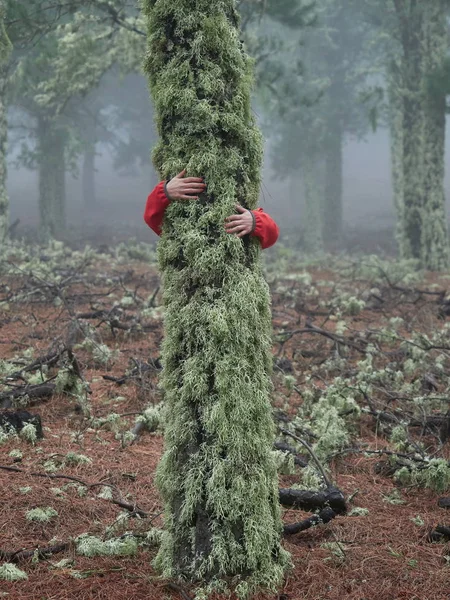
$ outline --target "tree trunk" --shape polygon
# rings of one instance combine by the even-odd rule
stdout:
[[[58,237],[62,236],[66,229],[66,160],[65,156],[66,138],[66,132],[62,130],[57,130],[54,135],[54,152],[55,178],[54,209],[56,229]]]
[[[305,226],[303,230],[303,239],[306,252],[310,254],[317,254],[323,251],[323,238],[322,231],[324,210],[323,201],[324,196],[321,192],[323,177],[323,170],[316,156],[305,155],[303,162],[303,173],[305,196]]]
[[[96,145],[97,141],[96,130],[96,118],[91,118],[86,129],[86,147],[84,152],[82,172],[82,188],[84,212],[83,213],[85,218],[96,204],[96,191],[95,178],[96,170],[95,166],[96,156]]]
[[[8,72],[8,63],[12,48],[4,26],[4,13],[5,11],[4,0],[0,0],[0,243],[7,239],[9,230],[9,201],[6,184],[7,176],[7,136],[8,132],[7,119],[7,108],[6,95]]]
[[[404,21],[402,27],[403,55],[403,69],[402,77],[404,82],[403,97],[403,165],[404,181],[403,244],[403,258],[414,258],[420,261],[421,257],[421,239],[422,233],[424,190],[423,186],[424,134],[425,125],[422,87],[423,73],[423,58],[421,45],[423,37],[423,22],[420,12],[418,9],[402,17]]]
[[[447,0],[438,0],[430,6],[410,0],[404,4],[397,2],[397,13],[401,46],[401,59],[395,83],[397,89],[392,104],[393,113],[402,118],[402,134],[394,133],[397,145],[400,139],[402,146],[400,156],[393,154],[393,161],[402,161],[401,178],[393,186],[401,184],[402,193],[397,193],[397,207],[399,214],[400,253],[402,258],[418,260],[422,267],[437,270],[446,268],[448,264],[448,242],[445,209],[444,186],[445,110],[445,94],[438,97],[429,90],[429,79],[431,74],[442,65],[446,55],[446,21],[448,10]],[[393,162],[393,168],[399,175],[400,171]],[[397,106],[397,101],[401,102],[401,106]]]
[[[425,80],[425,135],[424,166],[424,195],[425,206],[424,215],[425,221],[422,233],[422,262],[431,270],[443,270],[448,267],[449,257],[448,235],[445,206],[445,192],[444,187],[445,163],[446,96],[444,91],[431,91]],[[429,76],[439,70],[444,62],[448,47],[448,32],[446,16],[448,12],[448,0],[435,0],[425,12],[426,24],[426,58],[425,73]]]
[[[391,145],[391,164],[393,195],[393,200],[397,215],[396,236],[400,251],[401,256],[406,256],[406,249],[402,248],[404,237],[403,224],[404,226],[404,187],[403,164],[403,100],[400,92],[398,88],[398,67],[393,61],[388,76],[389,86],[389,118]]]
[[[180,0],[165,2],[145,0],[144,7],[149,23],[149,49],[146,66],[154,99],[161,142],[154,151],[154,163],[163,180],[186,168],[189,176],[204,176],[208,187],[197,202],[172,202],[166,213],[158,254],[164,282],[165,328],[162,383],[166,397],[165,452],[158,468],[157,483],[165,505],[165,535],[155,563],[165,576],[225,585],[235,576],[240,596],[259,585],[273,588],[280,584],[289,559],[280,542],[282,529],[278,499],[277,473],[272,453],[274,426],[271,413],[271,320],[269,291],[261,272],[259,242],[253,238],[240,239],[224,232],[224,219],[235,211],[236,202],[251,209],[257,205],[262,161],[262,138],[255,125],[250,106],[251,65],[239,40],[239,20],[234,0],[220,2]]]
[[[338,118],[328,125],[325,147],[325,203],[323,209],[323,236],[328,249],[335,250],[340,246],[342,240],[343,226],[343,135],[342,126]]]
[[[66,198],[65,173],[65,133],[56,129],[51,119],[47,117],[39,117],[38,122],[39,160],[39,198],[40,220],[40,237],[42,242],[46,243],[51,239],[60,236],[65,230],[65,202]]]

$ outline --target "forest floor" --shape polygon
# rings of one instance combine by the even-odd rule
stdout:
[[[0,281],[0,362],[23,370],[41,356],[58,355],[45,366],[28,370],[50,384],[61,369],[76,371],[89,388],[89,418],[79,396],[57,387],[42,397],[30,397],[26,410],[41,416],[45,437],[32,444],[14,436],[0,443],[0,557],[26,571],[29,579],[9,582],[0,580],[0,596],[16,600],[163,599],[194,598],[195,592],[187,586],[179,589],[158,578],[151,565],[157,549],[141,545],[135,556],[80,556],[73,540],[82,533],[103,537],[132,531],[141,536],[151,527],[162,527],[161,502],[153,478],[164,445],[161,431],[144,431],[132,444],[129,434],[139,413],[162,400],[157,385],[162,328],[158,271],[152,263],[133,259],[133,253],[95,258],[95,254],[70,256],[59,250],[59,257],[39,256],[39,262],[10,255],[11,270]],[[330,522],[284,538],[283,545],[291,553],[294,567],[279,594],[258,595],[260,599],[302,600],[450,600],[450,539],[430,543],[428,533],[439,524],[450,526],[450,513],[437,505],[444,492],[412,485],[400,487],[380,464],[381,454],[368,455],[364,450],[393,449],[389,427],[379,418],[399,400],[386,401],[387,385],[373,399],[380,411],[364,411],[352,425],[350,451],[335,452],[328,465],[333,482],[345,494],[349,510],[356,506],[369,510],[360,516],[340,515]],[[286,420],[294,418],[304,401],[302,390],[316,380],[316,387],[325,389],[340,369],[354,377],[374,331],[380,331],[395,318],[402,318],[401,337],[428,336],[446,327],[446,293],[450,277],[423,273],[413,282],[400,270],[384,275],[381,266],[372,277],[361,271],[361,261],[324,261],[307,267],[281,255],[267,265],[273,300],[274,344],[274,405]],[[411,436],[429,454],[450,459],[450,451],[446,436],[424,426],[415,428]],[[445,393],[449,366],[445,347],[441,379],[436,372],[430,374],[432,393]],[[16,552],[66,544],[61,551],[43,558],[19,556]],[[46,522],[27,520],[26,512],[37,507],[52,507],[57,513]],[[40,386],[39,379],[28,380],[23,371],[21,378],[4,379],[0,394],[24,384]],[[279,476],[281,487],[302,487],[300,468],[294,473]],[[284,523],[293,523],[307,517],[309,513],[283,507]],[[71,357],[64,353],[67,345],[74,349]],[[395,348],[385,364],[394,362]],[[395,358],[400,364],[407,355]],[[56,268],[42,268],[54,262]]]

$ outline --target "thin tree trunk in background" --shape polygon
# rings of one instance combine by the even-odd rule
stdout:
[[[403,227],[404,223],[404,187],[403,164],[403,100],[400,92],[398,88],[398,66],[393,62],[388,75],[389,83],[389,115],[390,135],[391,157],[391,171],[393,194],[393,200],[397,215],[396,232],[396,237],[400,250],[401,257],[407,253],[402,248],[404,237]]]
[[[328,125],[325,147],[325,183],[323,217],[323,238],[328,249],[333,250],[338,249],[342,241],[343,227],[343,133],[341,124],[338,118]]]
[[[0,0],[0,242],[7,239],[9,231],[9,201],[6,184],[7,180],[7,138],[8,134],[6,93],[8,76],[8,63],[12,48],[11,44],[4,27],[4,19],[5,5],[4,0]]]
[[[55,170],[54,174],[55,190],[53,195],[54,205],[54,220],[56,228],[55,237],[61,238],[64,234],[66,227],[66,160],[65,155],[66,139],[66,135],[64,131],[58,130],[54,133],[53,154],[53,161]]]
[[[324,208],[323,203],[324,198],[322,181],[323,181],[323,170],[316,157],[310,155],[306,155],[303,162],[303,175],[305,199],[305,226],[303,229],[303,241],[306,252],[310,254],[318,254],[323,252],[323,236],[322,232]]]
[[[448,267],[449,259],[448,235],[445,206],[445,190],[444,186],[445,166],[446,92],[431,92],[425,81],[425,115],[426,123],[424,132],[425,136],[424,167],[424,192],[425,208],[424,215],[425,221],[422,233],[422,263],[432,270],[441,270]],[[425,72],[428,77],[441,68],[448,49],[448,28],[446,19],[448,4],[448,0],[433,0],[432,4],[428,7],[425,13],[426,25],[426,57]]]
[[[55,181],[55,170],[52,161],[52,140],[50,124],[45,117],[40,117],[38,121],[38,140],[39,162],[39,207],[40,221],[39,234],[41,242],[46,243],[54,236],[56,231],[55,216],[53,211],[54,207]]]
[[[424,193],[423,178],[424,144],[425,126],[423,96],[423,50],[422,46],[423,34],[423,22],[420,11],[416,7],[415,11],[401,14],[401,31],[403,56],[402,75],[403,87],[402,92],[404,109],[403,114],[403,169],[404,181],[403,242],[401,246],[403,258],[421,259],[421,240],[422,234]]]
[[[96,149],[95,144],[85,150],[83,159],[82,176],[82,182],[83,204],[86,211],[90,209],[96,204],[95,167]]]
[[[65,157],[66,133],[56,127],[51,118],[42,115],[38,120],[39,181],[40,240],[46,244],[50,239],[63,237],[66,225],[66,164]]]
[[[96,145],[97,141],[96,126],[96,120],[93,116],[88,123],[85,137],[86,145],[83,158],[82,175],[82,183],[83,205],[84,209],[83,214],[83,219],[86,219],[89,214],[89,212],[96,204],[96,183],[95,179],[96,173],[96,169],[95,165],[96,161]]]

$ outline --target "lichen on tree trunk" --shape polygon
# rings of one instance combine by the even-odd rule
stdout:
[[[241,595],[257,585],[275,587],[281,582],[289,557],[280,545],[281,527],[276,468],[272,452],[274,433],[270,402],[271,382],[271,321],[269,292],[261,271],[259,242],[255,239],[242,239],[226,234],[223,220],[235,211],[236,202],[251,209],[257,205],[263,141],[255,125],[250,106],[252,67],[239,39],[239,20],[234,1],[145,0],[144,9],[148,18],[149,44],[146,67],[155,104],[160,140],[154,152],[154,163],[162,178],[173,176],[186,166],[188,175],[205,177],[207,191],[198,201],[174,202],[168,207],[158,250],[164,285],[165,323],[162,385],[166,396],[165,451],[157,472],[157,483],[165,504],[165,535],[155,564],[165,575],[216,584],[233,579]]]
[[[401,258],[416,259],[422,267],[437,270],[448,268],[449,250],[445,208],[444,181],[445,121],[446,104],[444,92],[437,96],[430,88],[430,77],[443,66],[447,51],[447,32],[448,0],[437,0],[431,4],[408,1],[404,3],[396,3],[398,30],[395,36],[401,41],[396,57],[392,60],[390,74],[391,125],[393,129],[393,159],[394,189],[399,221],[398,234]]]
[[[8,71],[8,63],[12,48],[11,44],[6,32],[4,24],[5,5],[4,0],[0,0],[0,242],[2,242],[8,237],[9,227],[9,200],[6,187],[7,169],[6,155],[7,151],[7,103],[6,98]]]

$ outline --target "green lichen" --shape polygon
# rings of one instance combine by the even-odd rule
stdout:
[[[64,461],[66,465],[85,465],[90,464],[92,463],[92,459],[82,454],[80,454],[73,452],[68,452],[65,457]]]
[[[11,563],[5,563],[0,566],[0,580],[13,581],[27,580],[28,578],[27,574]]]
[[[58,512],[51,507],[47,507],[43,508],[37,507],[39,508],[32,509],[26,512],[26,517],[27,521],[38,522],[48,522],[54,517],[58,516]]]
[[[138,547],[138,541],[132,536],[125,536],[121,538],[104,541],[94,536],[83,534],[77,538],[76,545],[77,553],[83,556],[91,557],[100,556],[133,556],[137,553]]]
[[[149,47],[145,66],[153,95],[161,140],[153,152],[154,163],[162,178],[172,177],[186,167],[188,175],[204,177],[209,189],[195,202],[174,202],[167,208],[158,255],[164,286],[165,324],[162,384],[165,395],[165,452],[158,468],[157,481],[165,506],[165,529],[155,565],[166,576],[181,576],[193,581],[219,581],[230,577],[273,588],[280,584],[289,559],[280,545],[281,523],[275,461],[271,451],[274,435],[270,404],[271,324],[269,291],[261,273],[259,241],[239,238],[224,233],[224,219],[235,211],[236,202],[250,209],[257,205],[262,157],[262,138],[255,125],[250,106],[251,65],[239,39],[239,20],[234,1],[144,0],[144,11],[148,19]]]
[[[27,423],[21,430],[20,433],[20,437],[30,443],[34,445],[38,439],[37,434],[37,430],[35,425],[31,423]]]

